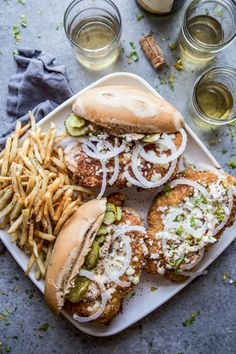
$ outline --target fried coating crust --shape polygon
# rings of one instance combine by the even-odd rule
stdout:
[[[87,156],[82,150],[82,146],[80,144],[75,147],[67,154],[65,156],[65,160],[67,167],[73,174],[73,176],[76,182],[85,187],[93,188],[102,186],[102,179],[103,173],[101,164],[100,160],[95,159]],[[151,180],[152,176],[155,174],[161,174],[162,178],[167,172],[167,170],[164,165],[156,164],[151,164],[141,158],[143,167],[142,172],[147,180]],[[123,173],[127,165],[131,164],[132,154],[124,152],[119,155],[119,159],[120,171],[117,179],[115,185],[119,187],[123,187],[127,185],[127,180],[123,177]],[[110,159],[107,163],[107,181],[113,175],[114,171],[114,159]],[[176,133],[173,141],[177,148],[178,149],[182,141],[182,137],[180,133]],[[153,150],[155,146],[154,144],[149,144],[145,146],[145,151]],[[131,166],[129,166],[128,171],[132,177],[134,177]],[[177,171],[177,167],[176,170],[172,175],[171,179],[175,178]],[[167,151],[166,154],[170,156],[170,151]]]
[[[130,287],[121,287],[114,283],[115,282],[111,282],[106,285],[106,289],[113,288],[115,289],[107,303],[106,307],[103,313],[95,322],[105,325],[109,325],[113,318],[119,314],[122,310],[122,301],[125,296],[129,293],[133,291],[135,284],[131,283]],[[141,273],[144,263],[143,240],[143,235],[139,232],[130,232],[125,234],[130,237],[131,241],[132,256],[130,264],[135,271],[133,275],[135,277],[139,277]],[[66,309],[71,315],[76,314],[80,316],[89,316],[98,310],[91,311],[91,306],[92,308],[97,300],[101,301],[99,296],[99,298],[92,301],[87,301],[82,299],[79,303],[71,303],[70,301],[66,301],[65,306]],[[142,225],[140,217],[133,209],[127,208],[123,208],[122,219],[117,225]],[[129,281],[128,277],[126,274],[119,278],[124,281]]]
[[[148,215],[148,236],[146,239],[146,243],[149,253],[149,255],[147,259],[145,268],[147,272],[152,273],[157,273],[157,265],[155,259],[151,259],[150,255],[154,254],[158,254],[161,267],[165,267],[166,261],[163,255],[162,249],[158,248],[158,241],[155,237],[155,234],[163,230],[164,226],[162,222],[162,212],[156,209],[160,207],[171,206],[175,206],[181,203],[184,198],[192,194],[192,190],[190,186],[184,185],[177,185],[174,189],[169,192],[159,194],[154,200],[151,208]],[[214,173],[207,171],[198,171],[188,168],[184,173],[183,177],[193,181],[197,181],[201,183],[205,183],[209,185],[217,181],[217,177]],[[231,214],[225,227],[216,234],[215,238],[219,239],[222,234],[226,228],[232,225],[235,219],[236,211],[236,198],[234,198],[234,202]],[[185,280],[186,276],[181,275],[170,269],[165,269],[165,277],[171,280],[178,281]],[[235,180],[232,176],[228,176],[228,182],[232,184]],[[209,249],[213,244],[208,244],[205,248],[205,250]]]

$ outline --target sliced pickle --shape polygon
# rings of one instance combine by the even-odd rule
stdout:
[[[68,133],[72,136],[77,136],[75,137],[83,136],[87,134],[88,134],[89,130],[88,126],[85,126],[85,121],[83,118],[79,117],[74,114],[71,114],[65,121],[65,126]]]
[[[122,217],[122,208],[120,207],[116,207],[116,213],[115,218],[116,216],[116,221],[121,221]]]
[[[105,235],[108,234],[109,231],[108,230],[107,226],[103,225],[98,229],[97,236]]]
[[[152,135],[147,135],[143,138],[141,140],[142,142],[149,143],[153,143],[157,141],[160,137],[160,134],[150,134]]]
[[[96,238],[93,243],[90,251],[87,255],[84,263],[87,269],[89,269],[89,270],[95,267],[97,264],[99,256],[99,252],[101,247],[101,245],[105,240],[105,236],[100,236]]]
[[[85,295],[87,292],[90,281],[85,277],[79,276],[79,274],[76,278],[75,282],[75,286],[72,288],[67,296],[70,302],[75,303],[79,302]]]
[[[116,213],[116,206],[115,205],[111,203],[107,203],[106,207],[106,211],[111,211],[115,213]]]
[[[113,224],[116,219],[116,214],[112,211],[106,211],[103,221],[103,222],[105,225],[109,225]]]

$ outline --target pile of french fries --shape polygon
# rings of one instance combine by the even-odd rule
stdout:
[[[17,121],[15,132],[7,138],[5,148],[0,155],[0,228],[5,229],[11,235],[12,239],[29,257],[26,273],[27,275],[34,266],[35,272],[35,276],[37,280],[45,278],[46,273],[55,240],[63,225],[92,192],[88,189],[73,184],[69,176],[64,160],[63,149],[58,145],[59,141],[65,137],[66,133],[56,137],[56,129],[53,123],[47,132],[43,132],[40,127],[37,127],[33,113],[29,112],[30,118],[30,122],[22,128],[20,121]],[[26,132],[28,133],[24,139],[20,139]]]

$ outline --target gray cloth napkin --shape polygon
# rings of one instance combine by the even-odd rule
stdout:
[[[10,134],[14,129],[16,119],[20,119],[24,124],[29,120],[28,111],[31,110],[34,114],[38,122],[41,119],[60,104],[73,95],[73,92],[67,78],[65,66],[54,65],[55,57],[49,54],[44,53],[38,50],[26,49],[20,49],[18,55],[16,55],[15,59],[17,66],[17,70],[15,75],[13,75],[9,82],[9,91],[7,101],[7,111],[9,118],[6,131],[0,135],[0,143],[1,145],[5,144],[6,136]]]

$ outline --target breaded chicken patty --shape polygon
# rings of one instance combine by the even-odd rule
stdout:
[[[108,301],[104,311],[101,316],[95,321],[101,324],[108,325],[112,320],[122,309],[122,300],[128,293],[132,292],[136,284],[138,284],[142,269],[144,265],[144,255],[147,254],[147,249],[143,240],[144,235],[140,232],[136,231],[126,232],[118,238],[112,243],[110,235],[106,239],[100,250],[98,263],[94,272],[98,277],[103,280],[108,296]],[[90,316],[97,311],[101,303],[101,296],[100,292],[94,283],[90,283],[87,293],[78,303],[73,303],[67,300],[65,304],[66,310],[72,315],[76,314],[83,317]],[[117,261],[119,268],[124,261],[126,256],[124,244],[122,238],[124,235],[130,237],[131,255],[131,262],[126,272],[119,279],[123,282],[129,282],[129,286],[122,287],[109,280],[106,273],[104,262],[117,265]],[[123,208],[122,217],[121,221],[117,222],[116,223],[115,227],[121,228],[124,226],[138,226],[143,224],[139,216],[133,209],[127,208]],[[120,198],[120,193],[115,193],[107,201],[114,203],[115,201],[117,206],[121,206],[123,202],[122,198]]]
[[[158,273],[163,274],[168,278],[172,280],[184,280],[188,275],[188,271],[194,272],[194,268],[200,261],[203,256],[205,251],[211,247],[221,236],[225,228],[230,226],[235,221],[236,203],[233,185],[235,181],[234,177],[223,175],[220,177],[211,171],[200,170],[190,167],[183,172],[181,179],[189,181],[198,182],[196,188],[186,184],[174,184],[175,181],[171,183],[174,186],[166,185],[163,192],[157,195],[153,203],[148,216],[148,236],[146,239],[146,244],[149,252],[146,264],[146,270],[151,273]],[[199,185],[204,187],[204,190],[196,189]]]
[[[102,185],[103,171],[100,159],[91,158],[83,151],[82,144],[77,144],[69,153],[65,154],[65,161],[68,169],[71,171],[76,182],[85,187],[99,187]],[[124,176],[123,172],[128,171],[131,177],[135,178],[131,168],[132,156],[132,151],[135,145],[134,141],[132,141],[128,143],[127,142],[125,151],[119,154],[119,173],[114,185],[119,187],[130,186],[130,184]],[[140,157],[138,159],[138,169],[148,181],[155,182],[165,176],[170,166],[170,163],[162,164],[154,164],[147,161]],[[168,148],[150,143],[144,146],[144,150],[147,152],[155,152],[157,156],[169,156],[171,153]],[[108,160],[106,164],[107,170],[107,182],[113,176],[115,169],[114,170],[115,163],[114,158]],[[169,135],[173,138],[173,142],[178,150],[182,141],[182,135],[179,133]],[[110,136],[109,141],[114,146],[114,138]],[[171,177],[171,178],[175,178],[177,171],[177,167]]]

